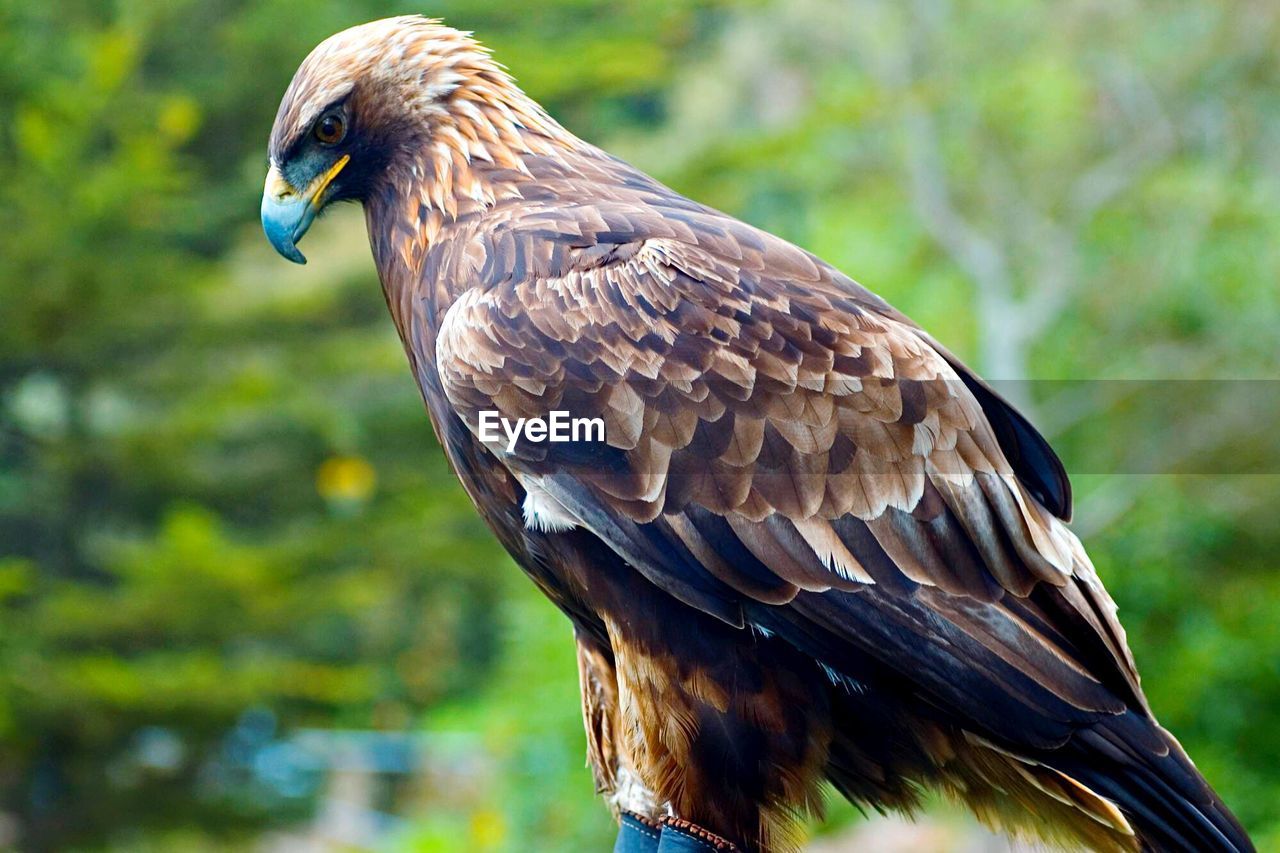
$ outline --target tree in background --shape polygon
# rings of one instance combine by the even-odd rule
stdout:
[[[611,831],[584,769],[569,628],[501,556],[443,465],[391,328],[357,220],[321,224],[311,238],[309,268],[284,268],[261,240],[256,221],[266,135],[285,84],[308,49],[332,32],[362,20],[420,9],[410,3],[281,0],[27,4],[0,1],[0,635],[0,829],[28,847],[224,848],[306,814],[313,789],[266,786],[235,747],[246,727],[426,729],[474,733],[495,764],[475,790],[418,792],[404,844],[425,848],[603,849]],[[812,0],[737,3],[552,0],[533,10],[495,0],[452,0],[427,10],[480,35],[534,95],[568,125],[696,197],[797,241],[855,275],[998,378],[1276,377],[1280,298],[1275,289],[1280,191],[1276,12],[1266,4],[1182,3],[1166,14],[1083,2],[1050,5]],[[1114,443],[1097,436],[1141,436],[1139,412],[1095,411],[1096,398],[1032,382],[1021,389],[1078,473],[1083,532],[1123,614],[1155,705],[1260,839],[1280,839],[1280,581],[1271,569],[1277,478],[1102,476],[1140,468],[1150,442]],[[1184,460],[1212,454],[1226,465],[1271,443],[1270,423],[1205,413],[1217,426],[1156,443]]]

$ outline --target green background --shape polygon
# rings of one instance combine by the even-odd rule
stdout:
[[[1280,492],[1273,419],[1238,400],[1268,397],[1280,372],[1280,11],[1274,3],[926,2],[791,0],[768,2],[441,1],[428,6],[357,0],[0,3],[0,848],[148,850],[259,849],[321,825],[353,785],[378,819],[345,838],[351,849],[608,849],[612,828],[584,767],[570,629],[492,542],[443,464],[384,306],[356,208],[321,221],[302,245],[312,263],[295,269],[271,253],[256,225],[268,132],[281,94],[306,51],[336,29],[387,14],[421,10],[475,32],[561,122],[690,195],[802,244],[876,289],[989,376],[1007,379],[1076,472],[1079,529],[1119,607],[1154,707],[1265,848],[1280,849]],[[1155,431],[1136,405],[1102,406],[1092,388],[1044,380],[1156,380],[1186,421]],[[839,806],[818,832],[848,832],[858,815]],[[1205,403],[1205,388],[1241,388],[1227,403]]]

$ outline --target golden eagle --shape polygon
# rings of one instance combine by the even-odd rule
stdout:
[[[677,837],[707,849],[777,850],[794,843],[796,816],[818,807],[823,779],[859,805],[912,812],[928,788],[965,802],[985,822],[1097,850],[1252,850],[1246,834],[1149,709],[1112,602],[1067,521],[1071,489],[1062,465],[1036,429],[950,352],[882,299],[801,248],[685,197],[563,129],[469,35],[416,16],[359,25],[325,40],[305,59],[286,91],[272,130],[261,220],[279,253],[303,263],[296,245],[323,206],[342,199],[362,202],[384,294],[441,444],[472,502],[519,564],[574,624],[589,758],[598,784],[638,837]],[[566,434],[551,442],[544,419],[556,412],[603,426],[604,441]]]

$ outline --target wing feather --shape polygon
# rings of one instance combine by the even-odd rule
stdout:
[[[1069,509],[1069,493],[1056,459],[1025,421],[905,318],[796,248],[739,223],[686,210],[667,216],[610,210],[606,205],[562,228],[572,238],[559,267],[538,275],[486,263],[476,287],[448,310],[437,341],[437,365],[446,394],[461,420],[476,432],[481,410],[523,418],[557,408],[605,421],[607,453],[521,441],[512,451],[492,448],[518,481],[534,482],[649,579],[685,602],[739,625],[746,619],[783,631],[837,671],[859,654],[876,657],[943,703],[963,706],[987,735],[999,727],[1001,713],[1022,709],[1026,739],[1042,746],[1059,742],[1075,727],[1143,700],[1114,610],[1076,539],[1058,519]],[[1005,449],[1025,445],[1013,464]]]

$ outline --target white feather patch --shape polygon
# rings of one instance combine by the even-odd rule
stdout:
[[[521,482],[526,491],[523,509],[525,528],[545,532],[560,532],[580,526],[580,521],[565,507],[534,480],[528,480]]]
[[[659,806],[654,795],[632,771],[625,767],[619,766],[615,775],[616,785],[608,800],[617,809],[652,818],[659,817]]]

